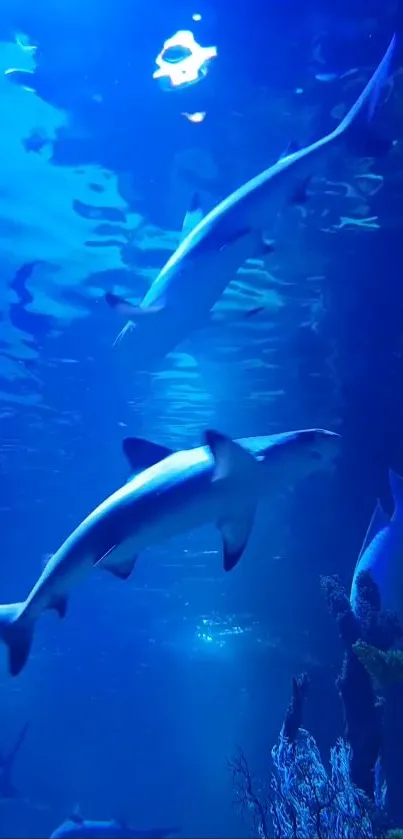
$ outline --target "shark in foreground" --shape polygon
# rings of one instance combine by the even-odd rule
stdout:
[[[176,828],[156,828],[139,830],[131,827],[124,822],[119,820],[85,820],[77,811],[72,816],[60,825],[51,835],[50,839],[163,839],[178,834],[180,831]]]
[[[357,584],[358,575],[362,572],[368,572],[378,587],[382,605],[382,609],[394,612],[399,618],[403,626],[403,478],[390,470],[389,475],[389,481],[394,503],[394,512],[391,518],[384,511],[379,501],[376,506],[361,549],[354,572],[350,596],[350,602],[354,613],[359,609],[359,592]]]
[[[102,568],[125,580],[130,575],[139,551],[211,522],[216,523],[222,534],[225,570],[230,570],[237,564],[247,544],[259,496],[275,496],[297,480],[333,460],[339,448],[339,435],[320,429],[308,429],[262,437],[246,438],[235,441],[215,431],[206,431],[204,447],[174,452],[164,447],[136,438],[124,440],[124,450],[135,474],[128,482],[105,500],[75,529],[49,561],[25,601],[0,606],[0,637],[8,647],[10,674],[17,675],[23,668],[29,655],[36,620],[44,610],[55,609],[62,618],[66,614],[68,593],[74,584],[96,567]]]
[[[379,98],[380,91],[388,76],[396,42],[394,36],[381,62],[358,99],[335,130],[308,146],[281,157],[275,164],[244,184],[202,218],[196,207],[191,208],[185,219],[183,240],[157,276],[139,305],[134,305],[111,292],[105,296],[110,307],[130,319],[116,340],[121,339],[128,331],[132,331],[132,347],[135,357],[135,364],[145,369],[159,361],[195,330],[206,325],[211,310],[239,269],[248,258],[257,257],[273,248],[263,241],[263,232],[272,237],[278,214],[286,205],[303,201],[309,181],[338,149],[350,148],[355,152],[359,147],[365,157],[385,151],[385,144],[375,138],[369,124]]]

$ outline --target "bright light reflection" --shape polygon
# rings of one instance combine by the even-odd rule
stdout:
[[[165,90],[173,90],[196,83],[206,76],[208,68],[208,62],[218,54],[215,46],[203,47],[196,41],[192,32],[187,30],[181,30],[164,42],[163,48],[155,60],[159,68],[153,72],[153,79],[159,79]]]

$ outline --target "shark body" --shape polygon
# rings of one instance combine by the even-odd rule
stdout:
[[[177,828],[159,827],[161,828],[136,829],[119,820],[88,820],[83,818],[78,813],[74,813],[70,818],[66,820],[57,828],[52,833],[50,839],[165,839],[180,832]]]
[[[51,558],[25,601],[0,606],[0,637],[8,647],[10,673],[16,676],[24,667],[30,651],[35,623],[40,614],[47,609],[55,609],[62,618],[66,614],[68,594],[75,583],[90,573],[94,567],[102,568],[123,579],[130,575],[139,552],[146,548],[211,522],[216,523],[222,533],[224,552],[224,568],[229,571],[236,565],[246,547],[259,496],[279,493],[300,478],[322,467],[334,458],[339,446],[339,435],[321,429],[310,429],[263,437],[245,438],[237,442],[214,431],[206,432],[206,445],[195,449],[174,452],[164,447],[134,437],[124,441],[124,450],[136,475],[105,500],[81,522]]]
[[[394,512],[391,518],[384,510],[378,500],[360,552],[354,572],[351,588],[350,601],[353,611],[357,613],[360,607],[358,586],[357,581],[361,572],[368,572],[376,584],[380,595],[382,609],[394,612],[398,617],[403,627],[403,478],[390,470],[389,477],[390,487],[394,503]]]
[[[112,294],[107,294],[106,299],[110,306],[130,319],[119,335],[117,341],[130,331],[132,335],[132,347],[137,364],[145,368],[160,360],[196,329],[206,324],[211,310],[239,269],[248,258],[259,256],[268,249],[263,240],[263,231],[272,235],[278,213],[288,203],[298,203],[303,201],[307,183],[337,149],[352,140],[360,133],[369,135],[368,123],[376,106],[381,88],[388,75],[395,46],[394,36],[381,62],[358,99],[335,130],[308,146],[281,157],[276,163],[247,182],[222,201],[203,218],[194,212],[188,215],[185,228],[193,226],[158,275],[138,307]]]

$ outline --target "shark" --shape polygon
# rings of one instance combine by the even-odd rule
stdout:
[[[115,341],[119,342],[128,332],[132,334],[131,344],[136,363],[142,369],[155,365],[192,333],[208,323],[211,311],[236,273],[248,259],[259,257],[273,250],[273,244],[268,244],[263,234],[273,235],[278,213],[287,205],[303,202],[306,198],[309,181],[337,150],[349,148],[355,153],[362,152],[366,156],[386,151],[386,142],[376,138],[370,123],[376,107],[382,87],[388,76],[396,44],[394,35],[382,60],[359,97],[335,129],[315,142],[303,148],[290,147],[291,153],[282,154],[277,162],[241,186],[203,216],[196,206],[186,215],[182,241],[163,267],[138,305],[110,292],[106,294],[106,302],[119,313],[129,319]]]
[[[178,828],[171,828],[167,827],[136,829],[130,826],[123,821],[117,819],[105,820],[85,820],[77,810],[71,816],[52,832],[50,839],[165,839],[180,832]]]
[[[269,436],[234,439],[213,430],[205,431],[204,445],[193,449],[177,451],[140,438],[128,438],[123,441],[123,450],[130,463],[133,475],[125,484],[109,496],[81,522],[49,560],[25,601],[0,605],[0,638],[8,648],[9,671],[13,676],[20,673],[29,657],[36,620],[44,610],[53,609],[63,618],[66,613],[69,593],[74,584],[90,573],[94,567],[106,570],[122,579],[128,578],[134,568],[138,554],[145,549],[209,523],[215,523],[221,532],[223,544],[223,564],[226,571],[233,570],[245,550],[252,527],[258,500],[263,495],[273,497],[299,479],[332,461],[339,448],[339,434],[321,429],[304,429]]]
[[[0,751],[0,800],[5,799],[15,799],[20,797],[18,791],[13,782],[13,773],[15,761],[27,734],[30,723],[25,723],[20,732],[11,750],[7,753]]]
[[[382,608],[395,613],[403,625],[403,601],[402,597],[403,585],[403,478],[391,469],[389,475],[389,482],[394,505],[394,511],[391,517],[385,512],[378,499],[354,570],[350,595],[350,604],[355,614],[359,613],[360,603],[358,581],[359,575],[363,572],[369,573],[376,584],[380,595]]]

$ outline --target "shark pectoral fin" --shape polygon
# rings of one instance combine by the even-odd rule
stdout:
[[[220,519],[217,523],[218,528],[220,529],[223,541],[223,567],[225,571],[230,571],[237,565],[247,545],[253,524],[256,510],[256,503],[247,505],[247,509],[237,510],[237,515],[232,518]]]
[[[138,473],[159,462],[173,453],[172,449],[152,442],[142,438],[133,437],[123,439],[123,451],[128,461],[133,472]]]
[[[139,320],[164,310],[165,302],[163,298],[156,304],[145,307],[133,304],[123,298],[108,291],[105,295],[105,299],[109,306],[123,316],[129,318],[129,320],[118,334],[113,343],[113,347],[120,343],[127,333],[135,329]]]
[[[56,596],[51,599],[48,608],[57,612],[60,618],[64,618],[67,612],[67,608],[68,598],[65,596]]]
[[[215,465],[212,481],[226,481],[230,490],[231,484],[235,485],[238,497],[242,500],[242,504],[236,504],[233,516],[222,516],[217,523],[223,538],[224,555],[223,560],[224,570],[228,571],[235,567],[244,552],[251,530],[255,514],[257,499],[253,490],[249,490],[249,495],[247,501],[241,490],[245,483],[251,488],[253,487],[254,473],[258,465],[255,457],[238,443],[234,442],[231,438],[212,430],[208,430],[205,434],[206,443],[209,448],[214,459]]]
[[[137,559],[137,555],[133,555],[122,559],[115,557],[113,552],[116,546],[113,546],[96,564],[95,566],[108,571],[120,579],[124,580],[128,579],[134,568]]]
[[[105,299],[109,307],[117,311],[117,313],[129,318],[137,312],[138,306],[128,301],[124,298],[108,291],[105,295]]]
[[[200,198],[198,193],[194,193],[189,209],[185,215],[182,227],[182,238],[184,239],[202,220],[204,215],[201,206]]]
[[[145,318],[164,309],[165,303],[163,296],[159,297],[159,302],[146,306],[139,305],[132,303],[117,295],[107,292],[105,295],[105,299],[109,306],[114,309],[120,314],[129,317],[133,324],[140,318]]]
[[[389,519],[378,500],[364,539],[358,558],[357,564],[368,547],[379,532],[389,525]]]

